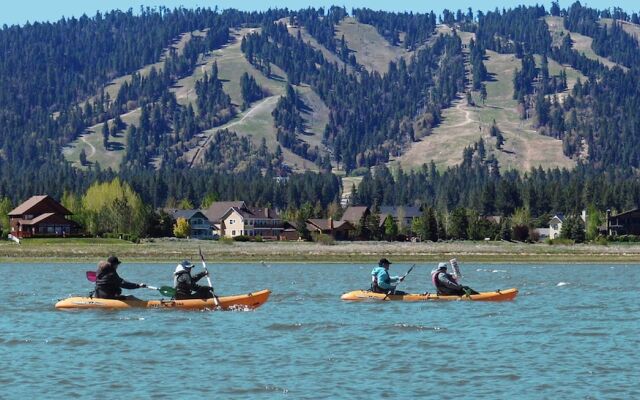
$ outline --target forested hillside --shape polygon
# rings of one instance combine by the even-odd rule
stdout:
[[[61,197],[64,191],[82,194],[95,180],[109,180],[117,176],[128,182],[152,208],[185,198],[198,205],[208,192],[222,199],[243,198],[257,205],[296,208],[307,202],[325,207],[340,200],[341,186],[337,176],[364,176],[353,201],[369,204],[427,204],[447,210],[464,205],[479,212],[508,214],[522,205],[537,213],[584,207],[588,204],[621,208],[632,206],[639,193],[636,174],[640,164],[640,77],[639,16],[619,9],[595,10],[577,2],[562,10],[556,1],[550,5],[481,11],[468,10],[401,13],[339,7],[253,12],[210,9],[144,9],[138,13],[120,11],[0,29],[0,195],[16,202],[38,192]],[[488,199],[506,185],[511,188],[505,204],[487,204]],[[396,177],[371,190],[371,183],[387,175]],[[566,194],[565,182],[579,182]],[[615,189],[621,196],[595,192]],[[532,186],[539,197],[531,199]]]

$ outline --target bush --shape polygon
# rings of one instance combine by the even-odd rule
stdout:
[[[546,243],[550,245],[574,245],[575,241],[571,239],[563,238],[558,238],[554,239],[547,239]]]
[[[219,242],[226,245],[233,245],[234,243],[234,239],[228,237],[224,237],[224,236],[219,238]]]
[[[261,235],[258,235],[254,237],[254,241],[257,242],[262,242],[264,241]]]
[[[599,235],[593,242],[594,244],[606,246],[608,245],[608,241],[606,237]]]
[[[314,240],[319,243],[323,245],[331,245],[335,244],[335,242],[332,236],[325,234],[317,234],[319,235],[314,235]]]
[[[233,240],[237,242],[246,242],[251,241],[251,237],[244,235],[241,235],[233,237]]]

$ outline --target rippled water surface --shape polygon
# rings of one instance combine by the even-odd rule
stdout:
[[[331,398],[412,398],[623,399],[640,398],[638,351],[640,347],[640,265],[553,265],[461,264],[466,283],[478,290],[518,287],[521,292],[514,302],[500,303],[447,302],[410,304],[397,302],[345,303],[338,298],[343,292],[368,286],[371,265],[335,264],[210,264],[218,294],[237,294],[269,287],[274,292],[268,303],[252,312],[192,312],[175,310],[79,311],[56,311],[53,306],[59,298],[88,293],[91,287],[83,272],[95,266],[87,264],[0,264],[0,389],[0,398],[59,398],[281,398],[304,399]],[[171,285],[172,264],[124,264],[118,270],[125,279],[157,285]],[[418,264],[401,288],[413,292],[431,291],[428,275],[432,265]],[[141,289],[131,292],[143,298],[160,297],[153,290]],[[393,264],[392,271],[402,275],[409,264]]]

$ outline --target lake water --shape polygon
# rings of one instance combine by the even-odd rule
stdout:
[[[53,306],[58,299],[91,291],[84,273],[96,264],[0,264],[3,279],[0,284],[0,399],[137,398],[319,399],[412,398],[623,399],[640,398],[638,351],[640,347],[640,265],[526,265],[461,263],[465,283],[479,291],[518,287],[521,291],[514,302],[346,303],[338,298],[343,292],[369,286],[371,265],[309,264],[209,264],[218,295],[243,293],[264,288],[274,291],[268,303],[252,312],[193,312],[174,310],[102,310],[56,311]],[[126,264],[118,269],[123,278],[159,286],[171,284],[172,264]],[[428,275],[434,263],[419,264],[400,287],[412,292],[432,291]],[[148,288],[129,292],[145,298],[160,297]],[[403,274],[410,264],[394,264],[391,272]]]

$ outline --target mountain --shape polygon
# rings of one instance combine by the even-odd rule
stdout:
[[[138,188],[157,205],[181,193],[150,194],[157,180],[193,182],[212,174],[240,174],[268,177],[311,171],[360,176],[376,166],[417,170],[432,162],[441,171],[473,162],[489,170],[573,169],[579,166],[600,170],[612,167],[633,170],[640,166],[640,117],[638,113],[640,82],[638,35],[640,22],[637,14],[629,15],[622,10],[596,10],[576,3],[563,10],[554,1],[548,11],[542,5],[484,12],[401,13],[339,8],[249,12],[203,9],[146,9],[139,14],[119,11],[0,29],[0,170],[0,193],[18,198],[37,192],[83,191],[93,180],[116,176],[138,181]],[[182,183],[194,193],[193,183]]]

